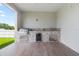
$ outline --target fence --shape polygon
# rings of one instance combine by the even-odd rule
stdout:
[[[15,33],[15,31],[13,30],[0,30],[0,37],[14,37]]]

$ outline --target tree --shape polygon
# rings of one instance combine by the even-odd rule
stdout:
[[[4,23],[0,23],[0,28],[2,28],[8,30],[14,30],[15,29],[14,26],[10,26],[10,25]]]

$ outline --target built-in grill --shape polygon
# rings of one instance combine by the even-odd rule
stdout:
[[[36,36],[36,41],[42,41],[42,34],[41,33],[37,33]]]

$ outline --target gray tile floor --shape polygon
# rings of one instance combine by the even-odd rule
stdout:
[[[67,47],[61,43],[59,42],[38,42],[34,43],[22,42],[17,42],[10,45],[11,46],[6,47],[1,50],[0,51],[0,55],[4,55],[4,56],[8,55],[17,56],[79,56],[79,54],[76,52]],[[5,52],[4,53],[4,51],[5,51]]]

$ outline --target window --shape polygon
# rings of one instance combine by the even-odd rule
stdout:
[[[0,4],[0,29],[11,30],[15,30],[16,24],[16,13],[14,11],[4,4]]]
[[[17,21],[16,16],[17,18],[16,13],[12,8],[9,8],[11,7],[6,4],[1,4],[0,2],[0,37],[14,37],[15,31],[17,26],[16,25],[17,22],[15,21]]]

